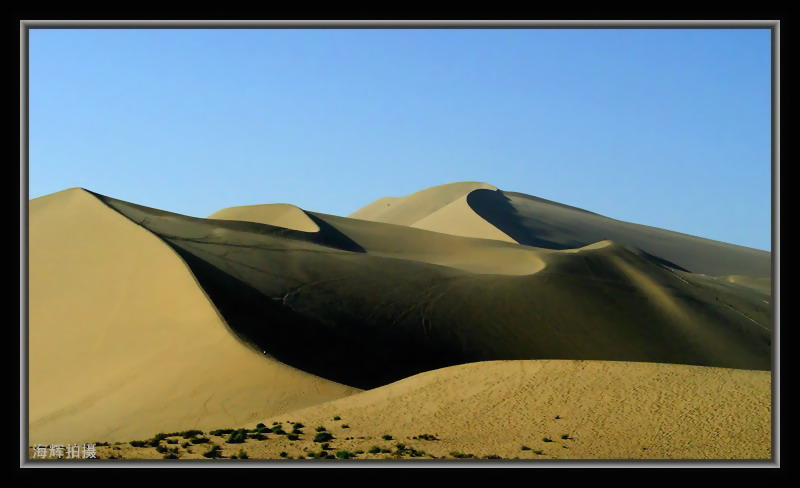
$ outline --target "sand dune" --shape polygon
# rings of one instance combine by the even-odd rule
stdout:
[[[209,428],[221,424],[246,422],[264,416],[351,394],[357,390],[302,372],[253,351],[233,336],[183,261],[159,239],[111,209],[85,190],[73,189],[30,201],[29,433],[31,442],[58,443],[127,440],[165,429]]]
[[[317,232],[321,229],[308,216],[303,210],[293,205],[283,204],[269,204],[265,205],[258,205],[234,207],[224,209],[214,213],[207,218],[212,219],[246,221],[266,224],[306,232]]]
[[[475,447],[475,454],[509,455],[520,440],[503,417],[519,422],[529,434],[549,425],[539,413],[563,396],[562,418],[583,418],[572,426],[575,444],[554,457],[601,457],[762,456],[764,410],[772,353],[772,320],[768,253],[615,220],[527,195],[508,193],[478,182],[430,188],[404,198],[383,199],[347,218],[307,211],[287,204],[226,208],[203,220],[74,189],[30,201],[30,423],[30,442],[58,443],[127,440],[151,436],[156,432],[241,426],[279,415],[329,415],[328,407],[348,412],[367,436],[414,418],[447,436],[440,448],[458,450]],[[479,443],[488,428],[475,421],[484,418],[503,432],[494,441]],[[707,415],[705,405],[718,415],[730,415],[742,428]],[[459,419],[448,429],[437,409]],[[724,432],[720,446],[712,446],[710,432]],[[686,445],[692,428],[700,444]],[[623,402],[623,390],[639,401]],[[743,394],[736,413],[732,400]],[[615,414],[626,421],[611,426]]]
[[[770,372],[673,365],[594,361],[496,361],[458,366],[423,373],[380,388],[264,420],[268,426],[274,421],[298,421],[310,427],[324,425],[335,435],[334,449],[365,450],[374,445],[390,447],[395,443],[381,440],[383,434],[439,457],[458,451],[482,457],[493,454],[508,458],[542,459],[557,458],[602,459],[626,458],[699,459],[728,458],[767,459],[771,457]],[[263,442],[264,457],[275,457],[269,450],[285,450],[293,455],[302,454],[302,447],[314,448],[313,442],[273,445]],[[435,434],[440,441],[413,440],[421,434]],[[246,446],[254,456],[259,456],[259,445]],[[347,441],[344,437],[367,437]],[[342,421],[332,421],[333,416],[340,416]],[[543,442],[545,436],[556,442]],[[521,451],[522,444],[532,449]],[[544,451],[539,456],[533,450]]]
[[[481,274],[415,260],[371,255],[366,248],[379,246],[379,234],[346,235],[347,227],[340,221],[309,213],[322,229],[319,233],[307,233],[255,223],[196,219],[102,197],[112,207],[163,239],[182,257],[232,329],[241,337],[286,363],[334,381],[362,388],[371,388],[430,369],[475,361],[502,359],[585,359],[659,362],[769,370],[771,357],[770,306],[742,287],[713,287],[693,275],[666,267],[648,254],[613,242],[587,247],[578,252],[541,250],[534,257],[542,262],[532,274],[517,275]],[[424,231],[395,226],[383,238],[393,243],[404,230],[417,233]],[[464,250],[483,242],[496,247],[494,241],[470,239]],[[302,352],[291,346],[295,340],[307,344]],[[454,245],[449,254],[459,253]]]
[[[555,249],[568,249],[582,247],[601,240],[610,240],[640,249],[692,272],[719,276],[737,274],[758,278],[769,278],[771,270],[770,252],[729,244],[638,224],[634,224],[612,219],[578,208],[519,193],[501,191],[490,185],[478,183],[457,183],[427,189],[404,198],[395,199],[385,211],[378,212],[374,203],[352,214],[352,218],[407,225],[462,236],[506,240],[540,248]]]
[[[454,459],[453,451],[480,458],[495,456],[539,461],[553,459],[769,459],[771,455],[770,372],[679,365],[592,361],[491,361],[451,367],[422,373],[389,385],[336,400],[260,420],[270,427],[276,421],[289,431],[291,423],[302,423],[304,432],[297,441],[271,433],[266,440],[249,439],[245,444],[226,444],[226,438],[211,436],[212,442],[219,444],[226,458],[244,449],[251,459],[279,459],[281,451],[293,458],[305,458],[320,450],[320,444],[312,441],[317,427],[322,426],[335,437],[330,442],[330,453],[363,451],[356,459],[389,459],[398,457],[396,443],[426,453],[415,459]],[[125,458],[161,458],[153,448],[135,448],[125,445],[101,449],[102,457],[111,454]],[[180,450],[181,459],[202,458],[202,449]],[[370,453],[372,446],[387,449],[390,453]],[[422,434],[434,435],[436,441],[418,438]],[[255,428],[255,421],[242,427]],[[393,440],[383,440],[388,433]]]

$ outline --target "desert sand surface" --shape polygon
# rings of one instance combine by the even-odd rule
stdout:
[[[320,378],[267,358],[236,339],[183,262],[169,247],[83,190],[72,189],[31,201],[30,214],[29,441],[59,443],[127,440],[164,429],[210,428],[223,423],[244,423],[268,415],[352,394],[356,389]]]
[[[770,252],[738,246],[647,226],[620,221],[578,208],[520,193],[503,191],[490,184],[474,183],[456,183],[430,188],[402,198],[382,199],[352,213],[351,218],[407,225],[464,236],[506,240],[537,247],[552,249],[566,249],[582,247],[604,239],[638,248],[692,272],[713,275],[738,274],[756,278],[769,278],[771,269]]]
[[[296,456],[315,445],[308,434],[327,416],[341,416],[353,430],[323,422],[337,438],[336,448],[368,451],[386,428],[399,440],[429,433],[441,438],[412,445],[438,458],[457,452],[478,456],[557,458],[769,458],[769,383],[772,352],[770,253],[618,221],[572,207],[472,182],[427,189],[408,197],[381,199],[347,218],[309,211],[284,203],[225,208],[204,219],[151,208],[76,188],[30,201],[29,443],[111,442],[104,455],[163,458],[164,452],[123,444],[162,433],[256,426],[257,422],[300,421],[308,427],[298,440],[246,440],[249,457]],[[572,438],[552,438],[561,451],[533,446],[537,437],[565,434]],[[557,420],[545,411],[561,397],[568,399]],[[550,420],[556,420],[575,432],[549,432]],[[180,458],[203,457],[200,446],[181,451]],[[531,437],[528,451],[516,445]],[[378,454],[404,457],[413,451]],[[504,417],[523,426],[512,430]]]
[[[771,458],[770,372],[679,365],[592,361],[496,361],[455,366],[423,373],[389,385],[259,421],[270,428],[280,423],[285,434],[267,433],[265,439],[248,438],[242,443],[227,443],[231,435],[196,434],[211,441],[206,444],[192,444],[178,434],[167,439],[189,444],[185,447],[161,441],[161,449],[174,448],[179,459],[203,459],[211,444],[220,445],[220,456],[231,459],[244,451],[249,459],[281,459],[281,453],[291,459],[315,459],[322,453],[354,459],[522,459],[540,461],[556,459],[763,459]],[[127,443],[97,448],[100,458],[159,459],[164,456],[151,446],[137,447]],[[313,441],[320,426],[333,436],[323,451],[323,443]],[[298,438],[291,441],[286,434],[299,431]],[[257,424],[251,421],[245,427],[254,431]]]

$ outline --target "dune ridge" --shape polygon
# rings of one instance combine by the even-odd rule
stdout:
[[[638,248],[693,272],[718,276],[725,275],[743,275],[755,278],[769,278],[771,274],[771,258],[769,252],[721,242],[648,226],[615,220],[586,210],[520,193],[502,191],[491,185],[480,183],[455,183],[430,188],[406,197],[394,199],[385,211],[379,211],[371,204],[353,213],[350,217],[380,222],[407,225],[462,236],[509,241],[540,248],[560,250],[578,248],[603,240],[610,240]]]
[[[212,428],[222,423],[238,423],[354,393],[356,389],[320,378],[265,357],[236,339],[181,259],[165,243],[100,202],[95,196],[81,189],[72,189],[30,201],[29,434],[30,442],[59,443],[128,440],[164,429]]]

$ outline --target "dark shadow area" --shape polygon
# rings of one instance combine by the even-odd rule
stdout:
[[[461,352],[453,349],[443,342],[418,333],[406,326],[388,328],[382,320],[367,321],[354,318],[360,315],[357,310],[344,320],[314,319],[294,310],[277,299],[266,296],[257,290],[167,240],[167,244],[185,261],[200,284],[235,334],[245,342],[286,364],[321,377],[358,388],[369,389],[390,383],[421,372],[472,361]],[[313,301],[328,301],[317,289]],[[335,315],[336,305],[330,305],[331,315]]]
[[[479,216],[519,243],[525,245],[555,250],[572,249],[582,247],[591,243],[572,240],[564,242],[563,238],[559,240],[549,237],[554,228],[554,224],[542,221],[540,225],[531,225],[533,220],[532,216],[526,216],[524,225],[516,209],[511,203],[510,199],[500,190],[477,189],[469,193],[467,197],[467,203]]]

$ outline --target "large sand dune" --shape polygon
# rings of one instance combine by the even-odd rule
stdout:
[[[73,189],[33,200],[30,207],[29,433],[31,442],[68,444],[101,440],[127,440],[167,429],[212,428],[221,424],[238,423],[351,394],[357,390],[302,372],[257,353],[235,338],[185,264],[165,243],[113,210],[85,190]]]
[[[495,361],[451,367],[424,373],[373,390],[264,420],[268,426],[274,421],[295,421],[310,427],[323,425],[336,436],[335,449],[368,450],[371,446],[390,447],[398,441],[439,457],[448,457],[452,450],[481,457],[495,454],[504,458],[545,459],[556,458],[599,459],[638,458],[661,459],[769,459],[771,455],[770,372],[677,365],[590,361]],[[294,456],[304,454],[302,448],[315,449],[314,443],[268,442],[246,446],[255,457],[275,457],[282,449]],[[422,434],[436,435],[438,442],[412,438]],[[384,433],[394,436],[394,442],[381,439]],[[544,442],[545,436],[555,442]]]
[[[307,211],[287,204],[226,208],[203,220],[74,189],[36,199],[30,203],[30,412],[30,442],[61,443],[139,438],[161,431],[238,426],[342,398],[367,388],[364,423],[395,422],[374,400],[403,384],[409,401],[450,411],[448,392],[436,400],[423,379],[441,377],[460,385],[461,369],[446,367],[478,362],[464,378],[488,385],[505,374],[486,360],[596,360],[624,366],[558,366],[590,363],[528,361],[504,364],[501,368],[522,368],[521,384],[540,376],[582,375],[586,377],[621,375],[632,378],[626,385],[675,381],[671,393],[694,381],[724,389],[756,377],[760,393],[772,361],[772,323],[768,253],[612,220],[586,211],[524,195],[505,193],[487,184],[465,183],[428,189],[408,197],[378,201],[349,218]],[[466,420],[496,407],[500,397],[476,397],[475,404],[453,392],[453,405],[464,405]],[[583,390],[582,416],[602,403],[604,379]],[[552,379],[539,387],[573,398],[568,382]],[[724,455],[726,447],[704,447],[676,452]],[[645,362],[715,367],[665,369]],[[604,451],[611,457],[631,455],[629,446]],[[516,398],[505,384],[498,394]],[[611,426],[596,419],[598,432]],[[379,387],[422,373],[404,383]]]
[[[407,225],[462,236],[504,240],[547,249],[566,249],[582,247],[602,240],[609,240],[638,248],[692,272],[718,276],[738,274],[756,278],[769,278],[771,267],[770,252],[763,251],[697,237],[647,226],[620,221],[581,209],[520,193],[506,192],[484,183],[455,183],[426,189],[406,197],[394,199],[385,205],[375,202],[351,214],[351,218]]]
[[[196,278],[235,332],[280,360],[305,371],[360,388],[369,388],[438,367],[492,359],[585,359],[662,362],[751,369],[770,369],[770,309],[761,296],[740,285],[708,279],[664,266],[661,261],[633,248],[606,241],[577,250],[554,251],[488,240],[462,238],[463,262],[482,243],[484,264],[498,248],[501,264],[511,251],[530,254],[525,275],[477,273],[456,267],[433,264],[441,239],[458,240],[428,231],[407,256],[396,246],[392,258],[370,253],[369,248],[387,251],[406,232],[425,232],[401,226],[382,227],[382,233],[348,232],[356,227],[320,214],[307,213],[322,229],[311,234],[257,223],[198,219],[100,197],[115,209],[163,239],[186,261]],[[426,261],[418,259],[428,241],[432,250]],[[458,245],[449,248],[450,257],[459,254]],[[290,345],[297,341],[306,344],[302,350]]]

